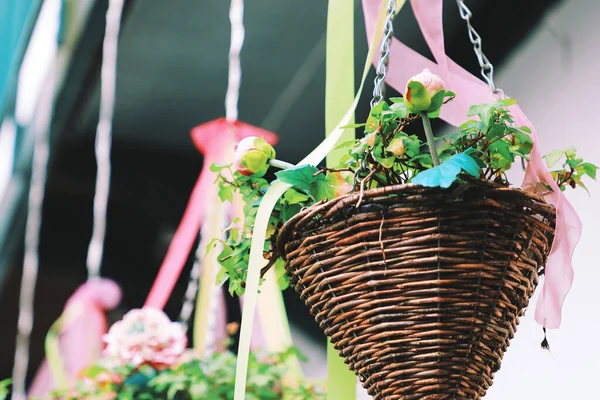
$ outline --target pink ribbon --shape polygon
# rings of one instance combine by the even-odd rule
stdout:
[[[411,49],[395,38],[392,43],[386,82],[403,94],[407,81],[426,67],[439,76],[446,82],[448,89],[457,92],[456,99],[442,108],[440,118],[457,127],[464,122],[470,105],[489,102],[492,96],[492,91],[485,83],[465,70],[448,57],[445,52],[442,17],[443,0],[411,0],[411,4],[419,25],[437,63],[433,62]],[[535,318],[538,323],[547,328],[559,328],[561,321],[562,305],[571,287],[573,278],[572,255],[581,234],[581,222],[576,212],[555,183],[546,167],[537,144],[537,134],[532,124],[525,116],[518,105],[511,107],[511,112],[518,126],[527,125],[531,130],[531,135],[534,145],[522,187],[526,190],[535,192],[538,183],[543,182],[552,188],[554,192],[544,195],[546,201],[556,207],[557,215],[555,237],[550,255],[546,266],[545,278],[535,312]],[[382,0],[362,0],[368,40],[370,40],[378,15]]]
[[[200,125],[194,128],[191,133],[193,141],[198,149],[204,156],[203,167],[193,191],[180,224],[173,238],[154,284],[144,306],[163,308],[170,296],[204,220],[206,208],[210,193],[206,188],[215,185],[216,174],[208,169],[212,163],[227,163],[231,161],[223,159],[225,150],[233,148],[241,139],[250,136],[260,136],[273,145],[278,141],[277,135],[263,129],[238,121],[229,121],[224,118],[220,118]],[[216,327],[219,331],[214,338],[218,341],[224,338],[226,321],[225,308],[225,300],[221,291],[219,302]],[[260,329],[255,329],[253,344],[259,346],[264,342]],[[233,206],[230,211],[232,220],[239,214],[240,206]],[[256,321],[255,328],[259,327],[260,322]]]
[[[61,349],[61,354],[70,383],[73,384],[81,370],[94,364],[101,358],[104,345],[102,338],[107,331],[107,323],[105,315],[105,311],[111,310],[117,307],[121,300],[121,291],[116,283],[108,279],[99,278],[88,281],[79,287],[66,303],[63,315],[67,315],[71,308],[77,307],[84,312],[77,314],[76,319],[67,326],[63,327],[64,331],[59,340],[59,345]],[[35,397],[43,397],[56,387],[52,379],[47,361],[44,360],[38,370],[29,391],[28,396]]]
[[[278,139],[276,135],[263,129],[238,121],[229,121],[224,118],[220,118],[195,127],[191,133],[195,145],[204,157],[203,167],[190,197],[188,204],[178,228],[172,240],[158,274],[146,301],[145,306],[163,309],[179,277],[204,220],[209,191],[205,189],[214,185],[216,175],[209,169],[211,164],[228,162],[231,160],[223,160],[224,150],[232,147],[243,138],[250,136],[262,136],[270,143],[275,144]]]

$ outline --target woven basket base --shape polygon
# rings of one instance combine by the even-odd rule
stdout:
[[[341,355],[374,399],[478,399],[485,395],[515,332],[518,321],[533,294],[553,240],[555,209],[541,200],[520,190],[501,187],[485,182],[475,183],[445,190],[404,185],[366,191],[360,208],[355,208],[359,195],[353,194],[311,207],[292,218],[284,227],[278,241],[279,249],[286,259],[286,268],[292,284]]]

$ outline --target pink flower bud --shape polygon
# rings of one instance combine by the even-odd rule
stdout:
[[[264,138],[251,136],[243,139],[237,145],[234,158],[234,164],[237,171],[244,176],[249,176],[255,174],[261,176],[265,174],[269,166],[269,161],[275,158],[276,153],[272,146],[266,142]]]
[[[444,81],[438,76],[430,72],[429,69],[424,69],[422,72],[411,78],[407,84],[405,92],[405,103],[409,110],[410,111],[415,113],[424,111],[428,111],[431,104],[431,100],[434,95],[441,90],[445,90],[446,88]]]

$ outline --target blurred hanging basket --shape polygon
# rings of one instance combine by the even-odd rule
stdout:
[[[355,207],[361,193],[352,193],[308,208],[293,217],[283,228],[278,240],[278,248],[286,260],[286,269],[294,287],[347,363],[374,399],[478,399],[484,396],[492,380],[541,275],[554,238],[555,208],[533,194],[485,181],[471,181],[445,189],[406,184],[364,191],[361,206]]]

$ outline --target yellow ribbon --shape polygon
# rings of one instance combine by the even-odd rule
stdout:
[[[326,53],[325,129],[328,134],[332,134],[336,124],[343,117],[345,112],[352,103],[354,95],[354,3],[343,0],[330,0],[328,10]],[[327,400],[355,400],[357,395],[356,390],[356,378],[327,337]],[[341,158],[347,151],[343,149],[334,148],[327,154],[326,161],[328,167],[335,168],[339,163]],[[339,140],[344,142],[355,139],[355,129],[346,129]],[[354,114],[348,122],[354,124]]]
[[[69,325],[81,315],[84,311],[82,304],[75,302],[66,309],[57,320],[53,323],[48,332],[45,341],[45,347],[46,357],[51,375],[57,390],[64,390],[68,388],[69,382],[65,366],[60,353],[60,348],[59,339],[61,334],[68,329]]]

